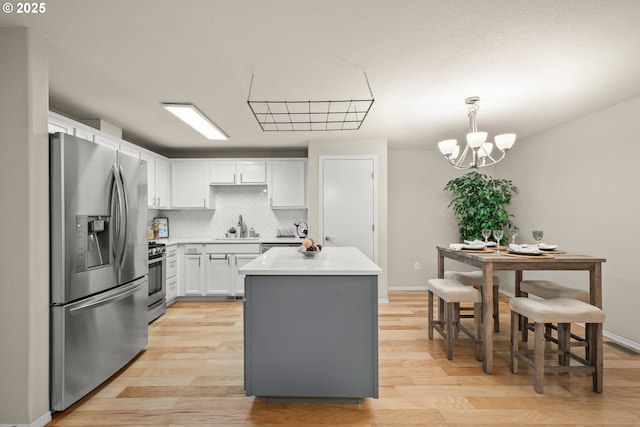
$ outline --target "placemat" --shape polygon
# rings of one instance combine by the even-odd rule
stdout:
[[[478,249],[469,249],[461,248],[460,251],[467,252],[487,253],[490,253],[495,252],[495,249],[488,248]]]
[[[552,254],[544,253],[539,255],[535,255],[519,254],[511,253],[504,251],[499,252],[503,255],[508,256],[519,258],[524,258],[539,259],[543,258],[544,259],[551,259],[555,258]]]

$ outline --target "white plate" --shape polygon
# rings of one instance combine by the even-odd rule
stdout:
[[[557,249],[558,245],[556,244],[550,244],[540,243],[538,246],[539,249],[545,251],[549,251]]]

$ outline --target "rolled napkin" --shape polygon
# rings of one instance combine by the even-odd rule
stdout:
[[[541,253],[539,249],[535,246],[531,245],[523,245],[509,244],[509,251],[518,254],[537,254]]]
[[[478,242],[480,243],[475,243],[471,244],[467,243],[452,243],[448,246],[452,249],[457,250],[465,249],[470,250],[480,250],[485,248],[485,246],[484,242]]]
[[[463,241],[467,244],[472,245],[482,245],[488,247],[496,246],[496,242],[492,241],[487,241],[486,246],[484,240],[474,239],[476,240],[467,240]]]

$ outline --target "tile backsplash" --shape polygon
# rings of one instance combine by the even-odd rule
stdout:
[[[148,216],[149,222],[153,217],[162,216],[169,218],[169,237],[222,237],[231,226],[237,228],[239,215],[241,214],[248,230],[252,227],[262,237],[275,237],[278,228],[294,228],[294,222],[307,221],[307,209],[284,209],[272,210],[269,205],[268,197],[265,186],[216,186],[213,191],[215,199],[215,210],[160,210],[148,209]]]

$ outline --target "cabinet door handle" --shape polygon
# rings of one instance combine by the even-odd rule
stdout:
[[[159,196],[157,199],[157,206],[160,206],[161,205],[160,198]]]
[[[233,183],[236,183],[236,175],[234,172],[233,177]]]
[[[243,175],[241,172],[240,177],[240,183],[244,182],[243,181]]]

